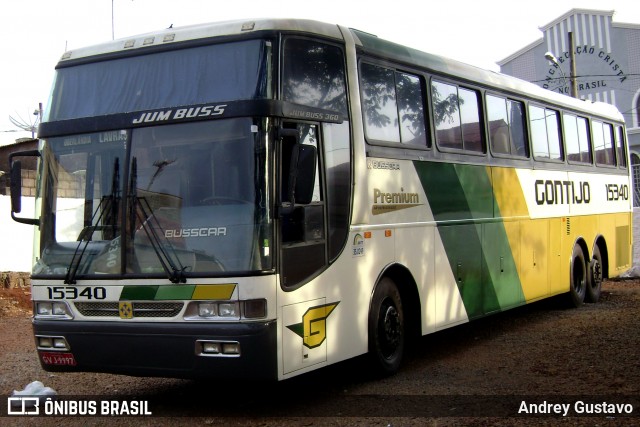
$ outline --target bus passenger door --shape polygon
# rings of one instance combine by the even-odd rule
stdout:
[[[286,131],[281,133],[280,150],[280,200],[279,205],[280,233],[280,246],[279,269],[282,289],[292,290],[304,284],[318,273],[327,265],[326,242],[325,206],[322,188],[321,160],[318,126],[314,124],[298,123],[285,123],[283,127]],[[311,180],[312,191],[300,189],[300,185],[308,185],[302,182]],[[301,198],[301,192],[309,193]]]
[[[280,151],[280,190],[279,235],[280,245],[279,270],[281,288],[286,292],[296,290],[310,281],[327,266],[326,214],[323,187],[321,144],[317,125],[305,123],[285,123],[281,132]],[[323,320],[334,305],[327,305],[323,294],[324,290],[315,288],[309,292],[299,293],[292,295],[316,295],[315,299],[304,298],[304,302],[293,297],[292,303],[283,305],[282,310],[282,341],[283,369],[286,374],[320,363],[327,362],[327,352]],[[300,184],[309,188],[299,188]],[[309,168],[313,168],[311,175]]]

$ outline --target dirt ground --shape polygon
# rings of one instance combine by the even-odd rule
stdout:
[[[585,304],[579,309],[564,309],[557,299],[540,302],[421,338],[410,350],[400,373],[388,378],[374,378],[362,369],[362,359],[355,359],[280,383],[225,383],[155,378],[141,378],[89,373],[52,374],[41,369],[35,352],[30,321],[30,295],[22,289],[0,289],[0,405],[6,405],[5,397],[37,379],[63,396],[93,396],[150,400],[155,413],[152,417],[111,418],[107,417],[0,417],[0,425],[39,426],[77,425],[88,426],[130,425],[319,426],[413,426],[502,425],[623,426],[640,425],[640,280],[606,281],[599,304]],[[533,404],[561,402],[628,403],[633,404],[633,417],[605,414],[592,417],[516,416],[521,401]],[[512,418],[502,418],[506,409],[513,412]]]

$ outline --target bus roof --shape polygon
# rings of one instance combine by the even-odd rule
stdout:
[[[621,122],[625,121],[616,107],[610,104],[577,99],[551,91],[517,78],[492,71],[486,70],[448,58],[424,52],[381,39],[374,35],[358,30],[350,29],[359,48],[366,53],[437,73],[448,75],[484,86],[497,88],[534,99],[544,100],[567,108],[580,110],[587,109],[591,112]],[[164,29],[159,31],[123,38],[96,45],[65,52],[57,66],[62,67],[77,60],[88,60],[108,57],[126,52],[138,52],[142,54],[168,45],[225,36],[235,36],[260,31],[274,31],[297,32],[318,35],[339,40],[343,39],[341,28],[337,25],[310,20],[296,19],[256,19],[219,22]]]
[[[173,44],[202,40],[216,37],[235,36],[260,31],[280,31],[309,33],[342,40],[342,34],[338,26],[317,21],[297,19],[259,19],[255,20],[237,20],[193,25],[175,28],[171,27],[157,31],[118,39],[95,45],[76,49],[65,52],[57,66],[64,66],[65,62],[93,57],[100,57],[107,55],[133,51],[137,51],[141,54],[147,50]]]

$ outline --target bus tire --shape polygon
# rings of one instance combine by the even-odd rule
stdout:
[[[603,268],[602,257],[598,246],[595,246],[593,252],[593,256],[589,266],[588,283],[586,288],[585,301],[591,303],[596,303],[599,299],[601,292],[601,288],[604,275],[603,272]]]
[[[404,316],[400,294],[396,285],[390,278],[384,277],[378,284],[374,292],[370,308],[368,325],[369,339],[369,355],[375,371],[382,375],[391,375],[399,369],[403,356],[405,340],[405,331]]]
[[[570,288],[568,294],[568,301],[570,306],[578,308],[583,304],[588,284],[588,276],[587,263],[586,263],[583,251],[580,245],[576,244],[573,250],[572,259],[570,269]]]

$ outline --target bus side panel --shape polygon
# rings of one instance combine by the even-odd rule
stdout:
[[[525,254],[521,245],[511,245],[509,239],[521,237],[524,241],[525,235],[521,232],[523,224],[519,221],[507,221],[503,222],[487,223],[483,224],[483,250],[484,256],[487,261],[486,274],[490,276],[482,281],[486,283],[493,283],[498,304],[495,309],[488,312],[505,310],[525,303],[524,288],[522,277],[522,271],[519,267]]]
[[[526,211],[531,220],[523,224],[522,236],[548,236],[545,258],[548,262],[548,296],[569,291],[569,272],[573,248],[576,243],[583,240],[588,260],[592,257],[596,240],[600,235],[604,240],[607,254],[601,253],[609,267],[609,276],[614,277],[629,268],[631,263],[631,250],[630,203],[627,193],[618,189],[628,188],[629,180],[627,175],[567,172],[523,169],[506,169],[493,168],[493,176],[503,175],[503,185],[495,185],[497,201],[505,217],[510,215],[509,206],[513,206],[514,191],[519,187],[526,207]],[[536,249],[539,245],[533,244],[531,256],[523,257],[521,276],[527,301],[544,297],[543,290],[535,287],[535,281],[527,280],[526,271],[527,263],[538,263],[539,257]],[[536,225],[541,221],[548,221],[548,233]],[[527,252],[527,245],[523,243],[522,250]],[[518,213],[524,209],[517,208]],[[505,188],[510,189],[502,193]]]
[[[449,266],[447,254],[439,234],[434,225],[420,225],[415,227],[400,228],[395,231],[396,253],[396,263],[407,267],[416,281],[421,303],[422,317],[422,334],[425,335],[450,326],[468,322],[468,316],[454,274]]]
[[[629,212],[616,215],[616,223],[615,232],[616,240],[615,251],[613,251],[613,247],[609,248],[610,253],[615,252],[615,257],[610,261],[609,268],[609,276],[614,277],[623,273],[632,266],[633,245],[632,222],[633,213]]]
[[[530,219],[523,186],[518,178],[516,169],[511,168],[491,167],[495,199],[495,218],[502,218],[512,251],[519,255],[516,265],[525,301],[530,302],[549,295],[548,266],[551,262],[550,242],[552,237],[549,220],[545,218],[537,219]],[[563,173],[560,178],[567,176]]]
[[[519,222],[495,221],[494,185],[492,181],[491,170],[483,166],[441,163],[416,162],[415,167],[420,178],[438,226],[437,230],[442,240],[448,263],[462,297],[469,318],[474,318],[523,304],[525,300],[517,270],[520,257],[519,232]],[[437,262],[437,268],[445,268],[445,263]],[[516,190],[521,193],[519,186]]]
[[[549,224],[549,237],[548,258],[549,265],[547,277],[548,289],[548,295],[554,295],[567,292],[569,288],[569,255],[565,254],[565,248],[566,220],[565,216],[560,218],[551,218],[548,220]]]
[[[393,262],[406,267],[416,282],[422,312],[421,321],[422,334],[426,334],[448,326],[468,322],[468,317],[459,288],[450,265],[440,231],[436,226],[431,203],[411,161],[390,161],[369,159],[370,167],[368,171],[370,215],[369,223],[373,228],[384,227],[391,231],[395,245],[395,255],[387,264],[375,263],[369,270],[374,283],[382,271]],[[370,252],[380,252],[387,243],[375,239],[376,234],[385,231],[374,229],[372,233],[373,238],[364,240],[365,257],[371,257]],[[460,207],[448,205],[450,210],[459,211]],[[446,178],[441,184],[450,186]],[[446,208],[440,204],[439,210]],[[436,170],[434,176],[439,176]]]
[[[364,238],[364,232],[352,231],[349,236],[347,245],[336,261],[318,276],[297,289],[289,291],[280,286],[278,294],[279,315],[282,320],[278,328],[279,352],[279,379],[286,379],[337,362],[366,353],[368,349],[368,322],[369,308],[374,286],[381,272],[395,260],[395,235],[387,236],[384,229],[371,230],[368,238]]]

